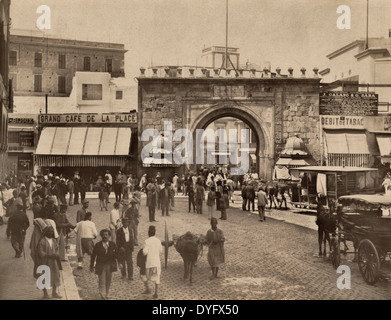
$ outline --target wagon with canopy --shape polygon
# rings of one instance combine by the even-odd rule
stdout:
[[[328,207],[337,202],[338,197],[351,194],[375,194],[377,190],[378,180],[378,169],[374,168],[334,166],[306,166],[297,168],[300,177],[300,181],[296,186],[297,192],[292,191],[292,204],[297,207],[312,209],[316,209],[318,196],[321,195],[326,203],[322,204]]]
[[[391,273],[391,217],[390,213],[391,207],[391,197],[382,195],[355,194],[357,195],[348,195],[339,197],[337,211],[337,227],[331,238],[331,246],[330,259],[336,269],[340,264],[340,258],[341,252],[345,255],[348,253],[354,253],[360,271],[365,281],[369,284],[375,284],[381,278],[387,278]],[[349,252],[345,241],[353,241],[354,248],[354,252]],[[345,245],[341,250],[341,244]]]

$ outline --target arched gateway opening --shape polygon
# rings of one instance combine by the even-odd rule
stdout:
[[[260,178],[264,178],[268,179],[271,175],[270,161],[272,152],[271,151],[270,135],[266,129],[267,124],[261,121],[249,108],[242,106],[229,107],[230,106],[223,105],[208,109],[193,120],[190,129],[193,135],[193,141],[196,141],[196,135],[197,129],[205,130],[209,128],[213,130],[218,129],[222,125],[212,125],[222,120],[229,120],[231,119],[238,120],[245,124],[244,129],[249,127],[251,136],[250,141],[250,150],[240,150],[240,152],[247,152],[249,157],[250,171],[258,174]],[[193,164],[191,169],[198,171],[202,164]],[[197,151],[197,146],[194,142],[193,147],[193,155],[195,155]],[[205,166],[210,167],[207,163],[206,153],[204,159]],[[216,157],[216,166],[219,166],[218,157]],[[218,155],[218,150],[216,146],[216,155]],[[238,134],[240,137],[240,132],[238,129]]]

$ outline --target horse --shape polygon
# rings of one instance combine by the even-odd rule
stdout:
[[[332,214],[333,210],[331,209],[328,211],[322,204],[320,199],[318,199],[317,207],[316,222],[318,226],[318,238],[319,252],[319,256],[325,256],[325,258],[327,254],[326,249],[326,240],[329,245],[329,251],[331,251],[331,247],[330,234],[335,233],[337,225],[337,221],[336,217]],[[323,245],[323,251],[322,248],[322,243]]]

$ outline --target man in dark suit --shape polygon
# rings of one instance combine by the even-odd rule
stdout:
[[[122,266],[121,273],[122,271],[122,278],[125,279],[126,277],[126,273],[128,273],[128,280],[131,281],[133,280],[133,264],[132,255],[134,248],[134,241],[133,230],[129,227],[130,221],[126,218],[122,220],[122,227],[116,231],[116,242],[119,254],[119,261]]]
[[[91,272],[95,272],[99,277],[99,290],[101,298],[105,300],[109,298],[109,293],[111,282],[112,277],[112,273],[117,271],[117,261],[118,254],[117,247],[115,243],[109,240],[111,233],[109,229],[104,229],[100,231],[101,239],[103,240],[95,244],[93,252],[91,256],[90,269]],[[96,264],[94,263],[96,258]]]
[[[170,197],[170,185],[172,185],[168,182],[166,183],[165,184],[165,188],[160,191],[160,195],[162,212],[162,216],[164,216],[166,213],[166,216],[169,216],[170,202],[171,198]]]

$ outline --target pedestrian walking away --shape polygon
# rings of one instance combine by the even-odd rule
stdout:
[[[15,199],[17,211],[9,218],[8,224],[11,240],[11,244],[14,249],[16,254],[15,257],[20,258],[24,252],[24,245],[26,232],[30,225],[29,220],[24,210],[24,205],[20,199]]]
[[[260,188],[257,194],[258,211],[259,215],[259,221],[264,222],[262,221],[266,220],[265,213],[265,208],[268,202],[267,196],[266,193],[263,188]]]
[[[156,221],[155,218],[155,210],[157,203],[157,187],[153,181],[151,178],[146,188],[147,200],[147,204],[149,212],[149,221],[152,222]]]
[[[138,246],[138,228],[139,220],[140,214],[139,216],[139,211],[136,206],[137,202],[138,201],[132,198],[130,202],[131,207],[126,210],[125,214],[125,218],[129,219],[130,227],[133,231],[134,243],[135,246]]]
[[[155,286],[155,292],[153,296],[155,299],[158,298],[158,285],[160,285],[161,269],[161,263],[160,256],[163,251],[161,241],[155,236],[156,232],[155,226],[149,226],[148,233],[149,238],[145,240],[145,244],[143,249],[143,253],[146,257],[146,275],[142,278],[144,282],[145,288],[144,294],[149,294],[151,292],[148,286],[148,281],[154,282]]]
[[[165,183],[165,188],[160,191],[160,195],[162,212],[162,216],[169,216],[170,202],[170,183],[166,182],[168,183]]]
[[[216,194],[215,193],[215,188],[213,185],[210,189],[210,192],[209,190],[207,199],[208,213],[208,218],[210,221],[212,217],[213,219],[213,214],[215,203]]]
[[[197,182],[197,184],[195,190],[195,198],[196,208],[197,214],[202,214],[203,212],[202,207],[203,209],[203,202],[205,199],[205,190],[203,186],[202,181],[199,179]]]
[[[118,250],[118,260],[120,264],[121,268],[122,278],[125,279],[128,274],[128,280],[131,281],[133,280],[133,262],[132,255],[134,248],[134,241],[133,230],[129,227],[130,221],[126,218],[122,220],[122,228],[118,229],[116,239],[116,243]]]
[[[112,276],[112,272],[116,272],[118,269],[118,252],[117,247],[115,243],[109,240],[111,233],[109,229],[104,229],[99,232],[102,240],[95,244],[91,257],[90,266],[90,272],[94,272],[98,275],[99,291],[100,297],[105,300],[109,298]]]
[[[206,240],[208,244],[208,262],[212,270],[212,275],[209,280],[212,280],[218,278],[218,274],[219,268],[225,261],[225,257],[224,244],[225,240],[222,229],[217,228],[217,219],[212,217],[211,222],[211,229],[209,229],[206,235]]]
[[[193,212],[197,211],[196,210],[195,203],[195,194],[192,182],[188,187],[187,191],[188,195],[188,211],[190,214],[191,208],[192,205],[193,207]]]
[[[76,239],[76,251],[78,259],[78,269],[82,269],[82,265],[84,254],[86,253],[91,256],[94,247],[94,243],[93,241],[98,235],[96,228],[95,223],[91,221],[92,217],[92,212],[87,212],[85,216],[85,220],[78,222],[74,230],[77,236]]]
[[[228,191],[225,187],[223,190],[223,193],[220,199],[220,203],[221,215],[220,219],[225,220],[227,220],[227,211],[226,211],[229,207]]]
[[[111,232],[111,241],[116,242],[116,232],[121,226],[121,216],[119,210],[120,204],[119,202],[115,202],[114,204],[114,208],[111,210],[110,215],[110,219],[109,228]]]

